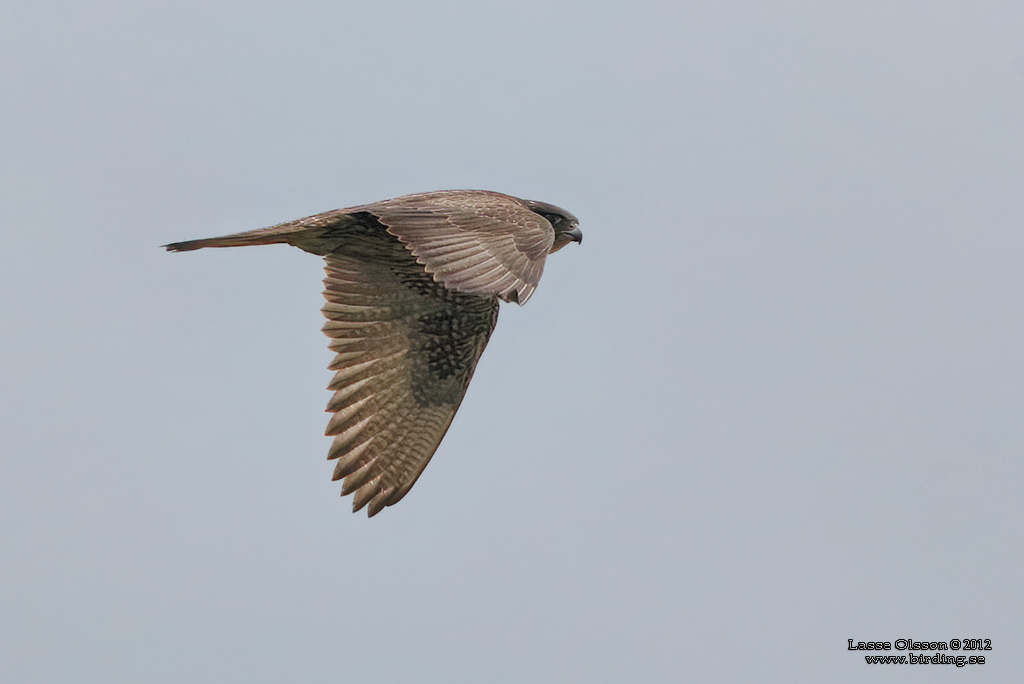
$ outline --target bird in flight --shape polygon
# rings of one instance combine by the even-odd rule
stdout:
[[[526,303],[539,282],[547,255],[583,238],[576,217],[564,209],[539,201],[525,200],[492,191],[451,190],[416,194],[319,214],[259,230],[164,245],[170,251],[285,243],[326,258],[324,331],[336,356],[328,368],[336,373],[327,388],[334,392],[326,408],[332,415],[325,433],[333,438],[327,459],[337,459],[333,480],[344,479],[341,496],[353,493],[353,512],[366,507],[370,517],[401,500],[410,490],[440,444],[455,415],[496,322],[499,301]]]

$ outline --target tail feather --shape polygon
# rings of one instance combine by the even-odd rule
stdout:
[[[249,246],[286,243],[317,254],[327,254],[321,248],[320,239],[327,235],[333,234],[347,226],[357,223],[362,220],[363,214],[353,213],[349,210],[339,209],[260,229],[211,238],[177,242],[163,245],[168,251],[175,252],[190,251],[209,247],[213,248]]]
[[[267,234],[260,231],[249,232],[219,237],[178,242],[163,245],[168,251],[177,252],[190,251],[209,247],[213,248],[247,246],[284,243],[290,242],[295,239],[295,234]]]
[[[341,209],[311,216],[265,228],[217,237],[179,242],[163,245],[168,251],[175,252],[190,251],[209,247],[213,248],[247,246],[287,243],[318,254],[326,254],[317,250],[319,246],[316,241],[326,234],[358,221],[359,217],[348,210]],[[311,243],[317,247],[310,248]]]

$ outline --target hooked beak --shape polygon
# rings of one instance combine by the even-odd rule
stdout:
[[[582,233],[577,225],[573,225],[572,229],[567,231],[561,231],[556,233],[554,242],[550,248],[549,253],[553,253],[559,250],[571,242],[582,243]]]

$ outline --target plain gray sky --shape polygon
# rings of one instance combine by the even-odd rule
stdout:
[[[0,15],[3,72],[0,299],[0,674],[9,682],[627,682],[631,681],[916,682],[1021,680],[1024,462],[1024,45],[1020,2],[366,2],[179,1],[7,3]],[[486,188],[561,205],[578,215],[587,240],[552,257],[538,292],[526,307],[507,306],[451,432],[409,497],[372,520],[351,513],[326,460],[327,340],[320,332],[321,260],[285,246],[169,255],[160,244],[250,229],[326,210],[422,190]],[[867,666],[846,640],[992,638],[979,674],[944,666]]]

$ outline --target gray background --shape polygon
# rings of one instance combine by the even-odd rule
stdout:
[[[949,681],[1021,678],[1024,407],[1022,227],[1024,204],[1024,10],[1015,2],[346,2],[176,2],[7,2],[0,25],[3,68],[0,347],[0,669],[6,682],[306,682]],[[250,229],[326,210],[421,190],[487,188],[562,205],[579,215],[587,241],[552,256],[539,291],[526,307],[507,306],[454,427],[411,495],[373,520],[351,514],[324,458],[329,351],[320,332],[320,260],[286,246],[167,255],[159,244]],[[846,640],[943,639],[992,638],[987,664],[970,675],[950,666],[867,666]]]

